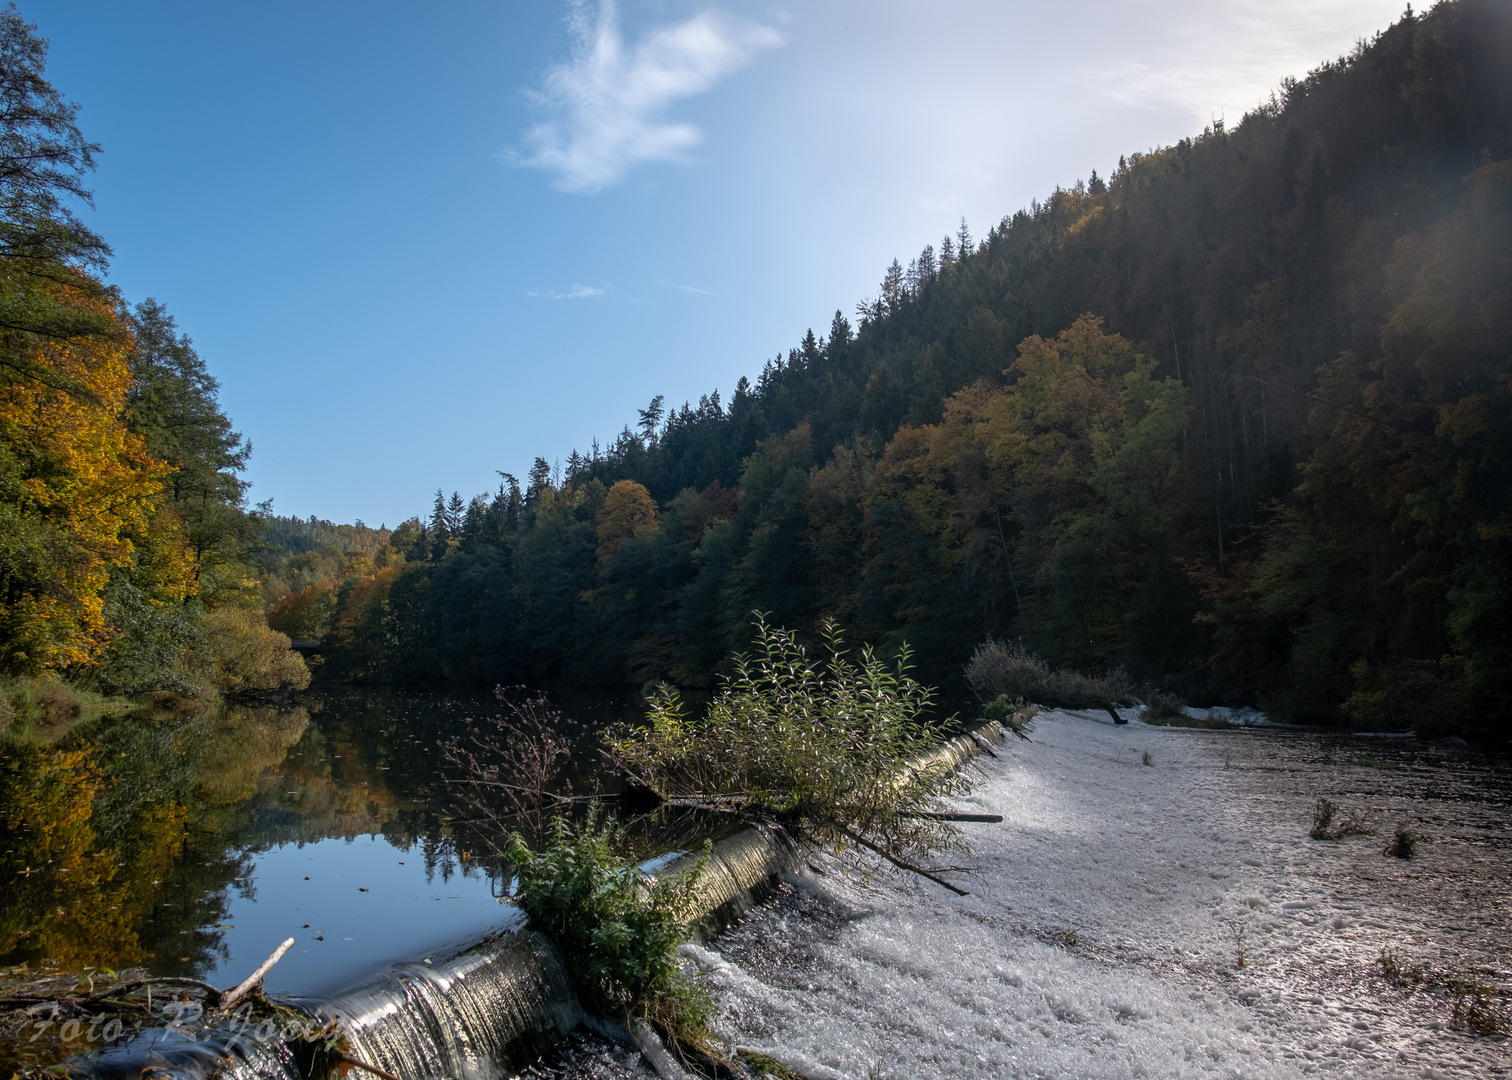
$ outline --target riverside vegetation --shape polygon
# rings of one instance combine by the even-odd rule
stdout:
[[[790,633],[758,617],[751,647],[738,655],[708,707],[693,715],[670,686],[654,692],[645,723],[605,734],[605,745],[617,769],[665,801],[782,821],[799,840],[848,854],[869,872],[874,857],[962,892],[937,874],[965,867],[917,864],[965,848],[944,797],[970,792],[971,776],[943,754],[944,735],[923,718],[932,693],[909,676],[905,658],[887,665],[865,647],[852,659],[833,625],[823,627],[823,657],[815,660]],[[552,789],[563,754],[553,726],[541,723],[542,703],[502,692],[514,715],[495,734],[454,741],[447,756],[462,769],[450,781],[467,802],[479,806],[478,793],[503,788],[502,801],[533,835],[501,832],[498,811],[489,814],[482,842],[495,846],[513,868],[515,897],[537,928],[557,941],[579,998],[587,1007],[627,1022],[650,1021],[687,1065],[700,1074],[730,1075],[729,1053],[711,1036],[712,1001],[679,964],[676,948],[702,914],[695,905],[710,846],[690,868],[661,879],[644,874],[628,851],[623,831],[594,804],[581,824],[574,824]],[[514,780],[478,764],[481,759],[529,763]],[[539,810],[553,802],[558,812],[539,837]]]
[[[133,967],[158,956],[160,965],[204,963],[214,944],[200,941],[240,857],[227,853],[228,810],[216,797],[253,782],[268,760],[259,751],[304,714],[221,706],[217,699],[281,694],[308,686],[309,670],[264,619],[254,560],[261,520],[245,503],[248,446],[219,407],[216,381],[165,308],[150,298],[134,305],[102,280],[111,249],[75,213],[91,200],[84,182],[100,150],[76,126],[77,110],[45,79],[46,44],[12,5],[0,10],[0,779],[0,953],[11,963],[48,961],[74,972]]]

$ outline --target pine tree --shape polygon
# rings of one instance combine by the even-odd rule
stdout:
[[[526,494],[528,499],[533,501],[542,489],[550,485],[551,467],[543,457],[537,456],[528,475]]]
[[[664,395],[659,394],[654,397],[646,409],[638,410],[639,419],[638,424],[644,444],[649,448],[655,445],[659,426],[664,413]]]
[[[223,413],[217,400],[219,387],[186,335],[177,335],[175,321],[162,305],[149,297],[127,318],[135,345],[130,357],[133,385],[127,396],[127,428],[143,437],[148,452],[175,467],[166,484],[166,493],[180,516],[196,560],[196,577],[204,581],[203,572],[238,560],[255,527],[242,506],[248,483],[238,475],[246,466],[251,448]]]
[[[926,245],[921,252],[917,261],[919,276],[922,283],[934,278],[937,272],[937,267],[935,251],[932,245]]]
[[[904,297],[904,271],[899,261],[895,258],[887,270],[881,285],[881,301],[889,311],[895,311],[900,307]]]
[[[833,359],[836,352],[849,345],[852,339],[852,333],[850,324],[844,317],[841,311],[837,309],[833,318],[830,332],[825,347],[826,354]]]
[[[822,357],[818,340],[810,327],[801,342],[799,349],[802,369],[811,369]]]
[[[958,259],[962,261],[975,252],[975,244],[964,216],[961,216],[957,236],[957,243]]]

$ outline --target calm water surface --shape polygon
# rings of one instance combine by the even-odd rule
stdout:
[[[0,746],[0,827],[7,842],[0,856],[0,882],[8,883],[0,923],[0,965],[53,960],[70,968],[144,966],[154,974],[192,975],[222,986],[239,981],[288,936],[297,943],[266,979],[270,990],[320,995],[357,980],[381,966],[486,933],[511,919],[513,910],[499,904],[505,882],[449,799],[442,750],[448,740],[466,734],[468,723],[504,715],[505,709],[491,694],[352,691],[313,694],[292,710],[231,708],[216,716],[109,719],[72,732],[55,745]],[[636,717],[634,699],[575,695],[564,703],[588,779],[597,732],[612,722]]]

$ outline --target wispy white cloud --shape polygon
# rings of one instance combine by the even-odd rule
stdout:
[[[750,63],[757,52],[783,44],[782,35],[772,28],[710,9],[688,19],[651,30],[627,48],[614,0],[600,0],[596,9],[581,0],[574,0],[569,19],[574,45],[570,60],[551,66],[541,86],[528,94],[547,119],[526,131],[523,148],[506,154],[516,164],[555,173],[554,186],[563,191],[593,193],[615,182],[637,163],[680,159],[703,138],[697,126],[666,120],[664,113],[676,101],[705,92],[726,75]]]
[[[536,298],[559,299],[577,299],[594,298],[606,295],[606,289],[580,285],[575,283],[570,291],[562,292],[547,290],[535,290],[527,291],[525,295]]]
[[[712,291],[684,284],[663,280],[660,283],[682,291],[708,296],[717,296],[718,294]]]

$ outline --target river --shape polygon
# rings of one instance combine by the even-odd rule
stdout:
[[[503,921],[501,870],[469,836],[447,778],[444,745],[508,713],[505,705],[489,693],[334,690],[309,694],[291,708],[231,706],[208,714],[114,717],[84,725],[52,742],[9,743],[0,748],[0,801],[9,842],[0,858],[6,898],[0,918],[0,967],[51,961],[70,970],[142,967],[154,975],[191,976],[219,985],[235,984],[290,935],[297,943],[266,979],[270,991],[320,995],[350,983],[385,965],[481,934]],[[597,733],[610,724],[638,716],[635,697],[575,693],[562,697],[564,726],[577,747],[578,783],[591,782]]]

